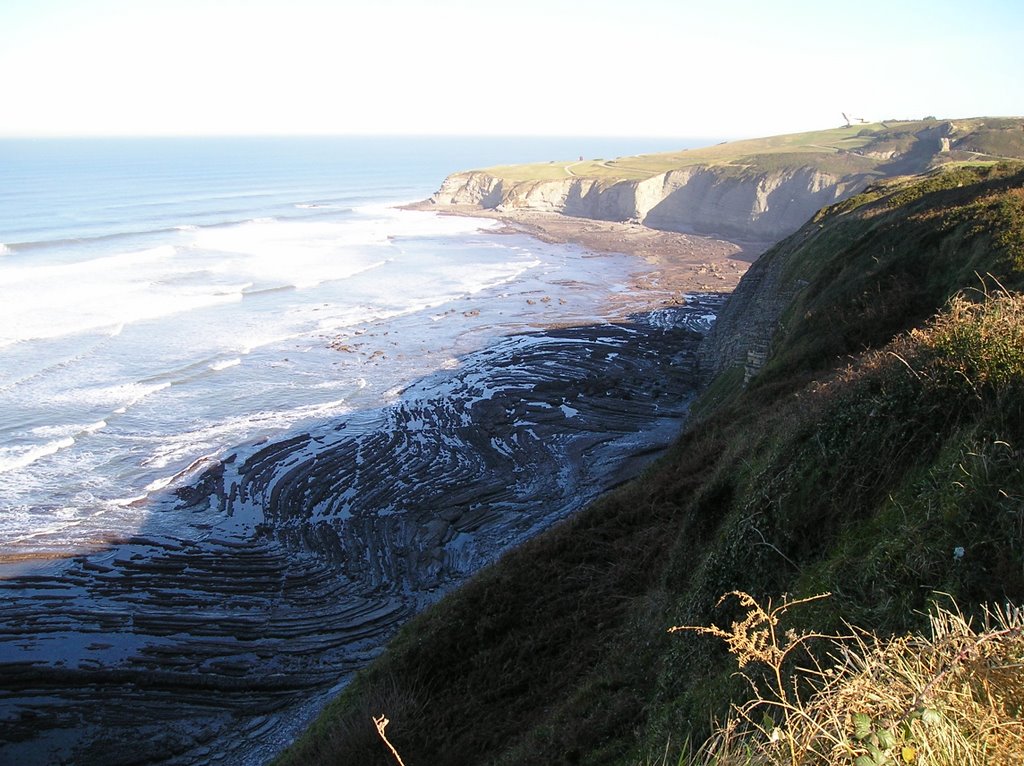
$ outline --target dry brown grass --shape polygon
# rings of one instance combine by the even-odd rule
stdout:
[[[746,702],[734,706],[731,715],[699,749],[685,753],[678,762],[704,766],[882,766],[886,764],[928,764],[932,766],[992,766],[1024,763],[1024,610],[1010,606],[985,610],[983,623],[978,629],[954,606],[933,610],[929,637],[909,635],[884,640],[854,628],[848,636],[827,636],[784,629],[783,620],[791,609],[815,599],[805,599],[764,606],[745,593],[734,593],[748,614],[728,628],[683,625],[674,629],[716,636],[726,642],[753,694]]]

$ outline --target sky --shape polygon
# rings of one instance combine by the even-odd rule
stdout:
[[[377,134],[572,135],[741,138],[832,127],[843,123],[843,113],[867,119],[1024,115],[1024,4],[1019,0],[921,1],[689,0],[366,0],[0,0],[0,136],[109,135]]]

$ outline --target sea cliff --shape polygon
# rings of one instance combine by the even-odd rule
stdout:
[[[1019,457],[1024,438],[1024,358],[1021,353],[1024,273],[1024,165],[1006,163],[941,169],[926,175],[882,181],[824,211],[762,256],[726,305],[698,353],[709,384],[695,407],[696,418],[664,458],[640,477],[512,552],[406,626],[382,657],[358,677],[279,763],[391,762],[369,718],[387,714],[389,740],[408,761],[450,765],[540,763],[626,764],[683,762],[685,743],[702,741],[710,722],[750,697],[727,654],[707,636],[668,634],[670,625],[740,625],[744,614],[721,596],[739,590],[773,602],[831,592],[793,626],[795,631],[849,632],[849,624],[884,635],[927,630],[929,610],[953,597],[966,614],[981,614],[983,605],[1024,599],[1024,545],[1019,528],[1024,486]],[[1004,761],[1018,763],[1024,751],[1018,736]],[[873,701],[849,699],[843,712],[871,708]],[[914,730],[913,753],[927,746],[927,731]],[[912,693],[898,703],[911,712],[923,702]],[[851,725],[839,734],[861,749]]]
[[[804,224],[758,259],[723,310],[714,295],[677,302],[625,321],[518,335],[412,387],[392,406],[260,448],[246,459],[228,455],[178,495],[177,513],[213,506],[228,514],[219,527],[195,541],[146,536],[113,542],[102,557],[76,557],[60,574],[3,581],[2,641],[20,652],[24,636],[45,631],[51,644],[78,645],[99,659],[74,670],[33,655],[5,665],[5,757],[29,761],[43,752],[82,762],[244,763],[269,755],[327,693],[360,672],[280,763],[391,763],[370,720],[384,713],[394,742],[411,763],[676,763],[681,741],[698,737],[740,692],[723,653],[665,629],[728,620],[715,607],[723,593],[740,588],[763,598],[833,591],[836,598],[813,617],[823,630],[850,619],[871,631],[915,628],[939,589],[975,610],[982,601],[1024,597],[1020,527],[1024,368],[1019,331],[990,382],[940,342],[928,320],[985,273],[1008,290],[1024,287],[1024,175],[1019,165],[980,166],[885,182],[886,175],[985,154],[989,133],[1021,134],[1019,120],[1011,125],[900,125],[716,149],[674,167],[641,158],[455,174],[426,206],[439,210],[520,210],[768,239]],[[697,363],[707,385],[688,430]],[[833,202],[812,220],[795,222],[798,208]],[[256,519],[255,535],[235,521]],[[394,630],[428,604],[391,642]]]
[[[452,206],[472,206],[499,211],[522,210],[559,213],[574,217],[622,222],[633,221],[655,229],[753,241],[775,241],[795,231],[820,208],[858,192],[868,183],[869,175],[839,176],[810,167],[769,171],[736,172],[732,167],[695,166],[661,173],[647,179],[611,181],[573,177],[561,179],[522,181],[507,180],[480,170],[450,175],[430,200],[439,209]]]
[[[747,242],[772,244],[795,232],[820,209],[849,197],[881,179],[920,173],[951,163],[990,162],[1022,154],[1020,121],[1008,118],[974,118],[958,120],[889,121],[820,131],[724,143],[704,148],[654,155],[506,166],[453,173],[421,208],[443,210],[525,211],[555,213],[582,219],[638,223],[656,230],[690,233]]]

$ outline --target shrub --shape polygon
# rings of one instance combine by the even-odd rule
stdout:
[[[1024,657],[1024,610],[1010,606],[986,609],[984,624],[977,630],[954,605],[932,611],[930,636],[908,635],[883,640],[854,628],[849,636],[826,636],[784,628],[783,620],[791,609],[821,597],[763,606],[746,593],[734,593],[748,614],[729,628],[682,626],[671,631],[693,631],[724,639],[751,689],[750,699],[733,707],[731,715],[700,748],[685,753],[679,763],[713,766],[881,766],[885,764],[930,764],[934,766],[980,766],[984,764],[1019,764],[1024,762],[1024,675],[1019,671]]]

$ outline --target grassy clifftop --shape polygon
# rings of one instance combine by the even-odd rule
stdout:
[[[674,170],[701,165],[741,174],[753,170],[763,172],[811,167],[837,176],[893,174],[890,165],[903,163],[905,169],[896,172],[921,172],[930,166],[956,162],[996,161],[1008,158],[1024,158],[1024,120],[974,118],[961,120],[892,121],[732,142],[691,150],[607,159],[592,159],[576,162],[553,162],[486,168],[487,174],[509,181],[555,180],[569,177],[592,178],[606,181],[641,180]]]
[[[763,256],[760,268],[773,270],[768,284],[793,286],[793,297],[773,320],[764,367],[744,386],[742,368],[725,364],[703,399],[700,417],[665,457],[642,477],[514,552],[407,625],[381,658],[334,702],[279,763],[393,763],[370,718],[383,713],[392,721],[387,733],[408,764],[604,764],[675,763],[684,739],[703,739],[712,718],[749,692],[723,647],[699,635],[666,633],[669,625],[725,625],[742,617],[740,609],[717,603],[724,592],[742,590],[760,599],[833,593],[809,606],[800,619],[817,630],[842,631],[845,620],[883,635],[924,628],[929,604],[949,593],[968,613],[986,602],[1024,599],[1024,283],[1024,170],[1020,164],[950,169],[921,178],[890,181],[833,207]]]

